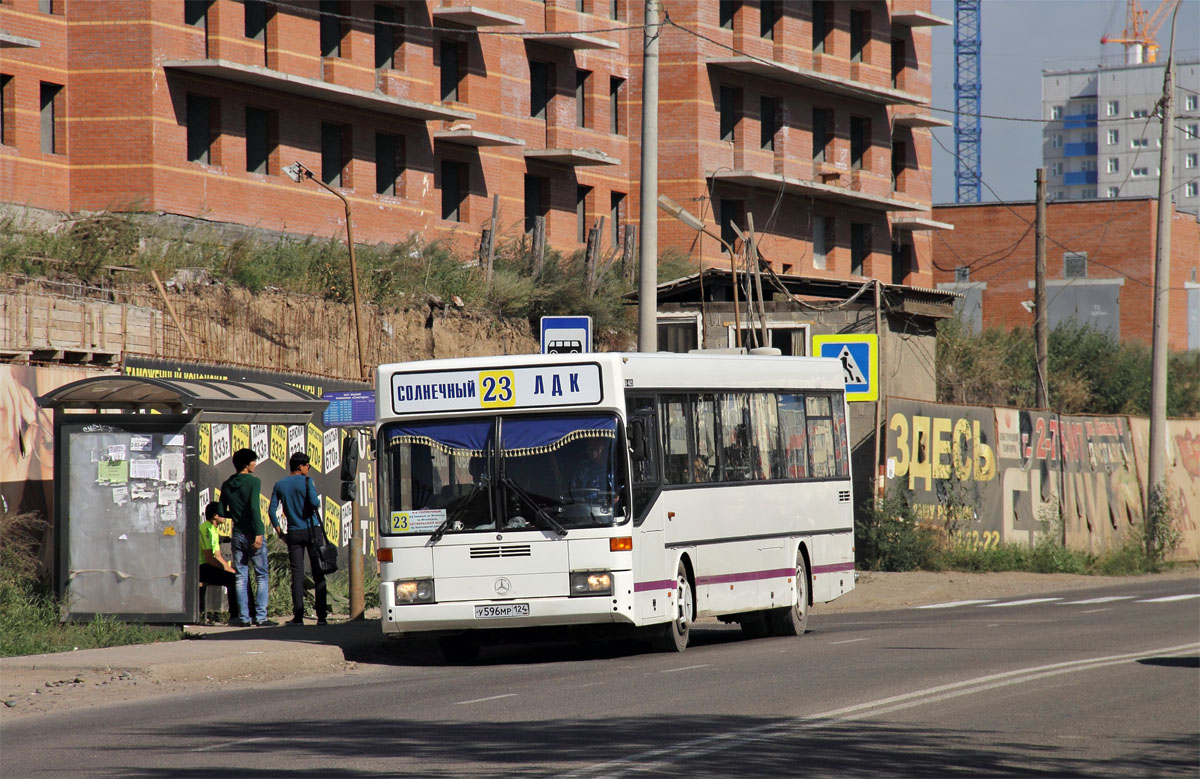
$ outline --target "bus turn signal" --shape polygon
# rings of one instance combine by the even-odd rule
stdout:
[[[377,551],[377,562],[393,562],[393,550],[390,548],[379,548]]]
[[[632,551],[632,537],[614,537],[610,539],[610,551],[616,552],[619,551]]]

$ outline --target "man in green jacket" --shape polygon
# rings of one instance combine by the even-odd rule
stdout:
[[[236,595],[239,620],[233,624],[240,626],[258,625],[271,626],[278,624],[267,619],[268,591],[268,560],[260,504],[261,480],[253,475],[258,457],[252,449],[244,448],[233,453],[232,460],[236,473],[222,484],[220,499],[220,515],[232,519],[231,550],[236,574]],[[249,609],[249,569],[253,565],[256,584],[254,610]]]

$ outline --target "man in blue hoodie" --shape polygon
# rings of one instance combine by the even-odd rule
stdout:
[[[291,475],[280,480],[274,486],[268,512],[273,527],[278,535],[286,541],[289,555],[293,609],[293,618],[289,624],[302,625],[304,614],[304,557],[308,557],[313,577],[317,625],[327,624],[327,593],[325,575],[321,569],[319,558],[320,547],[324,541],[324,530],[318,510],[320,505],[314,482],[309,475],[311,465],[309,456],[301,451],[291,454],[289,464]],[[287,524],[285,533],[278,524],[276,509],[280,505]]]
[[[244,448],[233,453],[232,460],[236,473],[222,484],[220,499],[220,516],[232,519],[231,549],[236,577],[236,592],[239,620],[233,624],[240,626],[256,625],[271,626],[278,624],[267,619],[268,593],[268,562],[260,504],[261,481],[253,474],[258,457],[252,449]],[[249,569],[253,565],[256,583],[254,610],[249,609]]]

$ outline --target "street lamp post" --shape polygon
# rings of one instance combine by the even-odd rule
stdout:
[[[738,280],[735,254],[731,246],[720,236],[710,231],[702,221],[679,204],[665,195],[660,195],[657,200],[659,208],[694,230],[710,236],[720,242],[729,254],[732,275],[733,291],[733,300],[735,319],[735,343],[737,347],[741,347],[741,335],[738,290]],[[703,273],[703,266],[701,262],[700,272]]]
[[[299,183],[304,179],[313,180],[322,188],[338,197],[344,203],[346,222],[347,240],[352,278],[353,304],[360,378],[370,384],[371,378],[369,374],[365,350],[355,249],[352,233],[351,205],[346,197],[319,179],[304,165],[298,161],[283,170],[294,181]],[[363,561],[362,556],[363,539],[359,513],[358,495],[353,502],[353,520],[349,566],[349,615],[351,620],[362,618],[365,609]]]

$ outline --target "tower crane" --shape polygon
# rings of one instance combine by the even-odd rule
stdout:
[[[1159,46],[1156,40],[1156,35],[1159,28],[1170,15],[1170,12],[1181,0],[1163,0],[1153,12],[1143,9],[1139,0],[1127,0],[1128,9],[1125,29],[1120,38],[1113,38],[1106,35],[1101,38],[1100,44],[1116,43],[1124,44],[1126,53],[1126,64],[1131,65],[1156,62]]]

